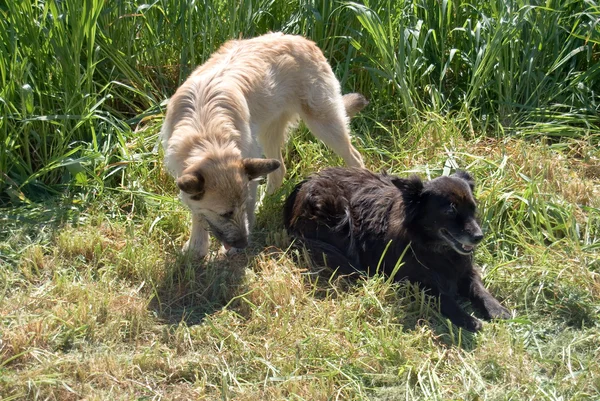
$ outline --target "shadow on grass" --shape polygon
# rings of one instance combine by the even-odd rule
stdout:
[[[360,287],[364,285],[370,287],[366,292],[367,297],[377,296],[379,302],[391,306],[394,319],[404,331],[416,331],[425,326],[431,330],[436,340],[449,346],[457,346],[469,351],[477,347],[478,341],[477,335],[464,329],[460,329],[439,312],[439,299],[427,294],[419,285],[405,281],[387,284],[382,276],[369,277],[366,273],[358,272],[351,275],[344,275],[338,274],[331,268],[314,266],[306,250],[302,247],[293,246],[292,254],[296,263],[308,267],[313,285],[312,295],[317,299],[335,298],[345,293],[355,291],[361,291]],[[481,317],[472,307],[466,299],[459,299],[459,302],[465,311],[480,319]],[[375,280],[375,283],[368,283],[364,280]],[[485,327],[487,321],[483,320]]]
[[[230,256],[214,253],[205,260],[194,260],[187,255],[180,255],[175,262],[167,266],[167,275],[159,287],[155,288],[154,295],[149,306],[156,314],[158,318],[169,324],[178,324],[183,321],[189,326],[199,324],[208,316],[228,306],[235,308],[236,297],[243,294],[246,290],[245,281],[246,268],[259,251],[254,247]]]
[[[67,224],[76,225],[82,222],[82,207],[71,198],[64,198],[52,198],[48,201],[18,206],[0,207],[0,260],[6,263],[16,263],[22,250],[31,244],[49,242],[55,232]]]
[[[270,227],[280,223],[281,206],[276,203],[281,194],[264,198],[262,207],[257,213],[257,224],[251,235],[249,247],[240,252],[227,256],[215,251],[203,260],[195,260],[189,255],[179,253],[175,261],[166,266],[167,275],[159,287],[155,289],[153,298],[149,306],[161,320],[171,324],[178,324],[183,321],[188,325],[201,324],[205,317],[227,307],[238,310],[238,297],[248,291],[245,278],[246,271],[258,254],[264,250]],[[217,246],[218,241],[212,239],[213,246]]]
[[[456,346],[468,351],[475,349],[478,343],[478,336],[474,333],[452,324],[446,316],[442,315],[439,309],[439,298],[429,295],[421,288],[416,284],[405,282],[401,282],[397,288],[397,293],[400,298],[400,302],[396,306],[396,312],[400,317],[400,323],[405,331],[417,330],[419,327],[426,326],[431,330],[436,340],[449,346]],[[458,301],[462,308],[468,313],[483,321],[485,331],[486,321],[482,319],[482,316],[475,311],[467,300],[459,297]]]

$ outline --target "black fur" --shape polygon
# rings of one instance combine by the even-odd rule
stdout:
[[[365,169],[353,168],[328,168],[298,184],[286,201],[284,209],[284,222],[289,233],[297,238],[305,245],[315,262],[337,268],[339,273],[348,274],[358,271],[374,272],[378,266],[384,274],[390,275],[405,250],[404,263],[393,279],[398,280],[406,279],[418,283],[440,298],[441,312],[457,325],[471,331],[478,331],[483,323],[462,310],[455,299],[460,295],[469,298],[474,306],[481,311],[485,319],[509,317],[509,313],[484,287],[479,274],[473,265],[472,254],[475,245],[484,237],[475,217],[476,207],[473,191],[475,183],[470,174],[461,171],[449,177],[440,177],[425,183],[415,176],[406,179],[384,174],[375,174]]]

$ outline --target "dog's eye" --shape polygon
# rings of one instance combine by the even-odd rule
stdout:
[[[447,208],[445,212],[447,215],[452,216],[456,215],[457,213],[457,209],[455,204],[451,203]]]
[[[224,213],[220,214],[221,217],[224,218],[228,219],[232,218],[234,213],[233,211],[231,211]]]

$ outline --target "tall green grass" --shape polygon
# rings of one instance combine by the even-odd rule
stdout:
[[[485,129],[529,133],[543,124],[544,133],[560,136],[578,136],[598,127],[598,97],[600,71],[598,18],[600,9],[595,2],[571,1],[508,1],[474,2],[423,0],[391,2],[366,2],[369,6],[351,2],[344,5],[356,14],[363,28],[351,41],[367,57],[373,73],[381,80],[377,88],[383,91],[384,97],[395,96],[400,100],[405,115],[413,119],[418,118],[418,110],[426,110],[441,113],[456,112],[461,113],[470,125]]]
[[[542,134],[557,136],[582,136],[599,129],[600,58],[598,21],[600,8],[596,1],[521,1],[384,0],[357,2],[246,0],[241,2],[160,0],[152,2],[50,0],[8,2],[0,8],[0,195],[3,203],[27,201],[72,185],[111,187],[122,183],[124,166],[137,165],[150,159],[129,154],[125,143],[149,124],[154,131],[162,118],[164,102],[195,66],[203,62],[221,44],[230,38],[252,37],[274,29],[304,35],[316,41],[326,53],[347,90],[360,90],[370,98],[379,120],[394,119],[411,125],[428,112],[451,115],[463,122],[467,132]]]

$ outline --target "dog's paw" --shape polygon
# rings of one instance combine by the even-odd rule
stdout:
[[[226,247],[222,245],[219,250],[219,254],[229,257],[242,254],[246,251],[245,250],[241,248],[237,248],[233,247],[227,248]]]
[[[463,328],[469,331],[474,333],[480,331],[483,327],[483,322],[475,317],[470,316],[467,318],[459,325],[458,326]]]
[[[487,307],[487,313],[490,319],[507,319],[511,318],[511,314],[509,310],[501,305],[502,304],[496,303],[498,304],[492,305]]]

